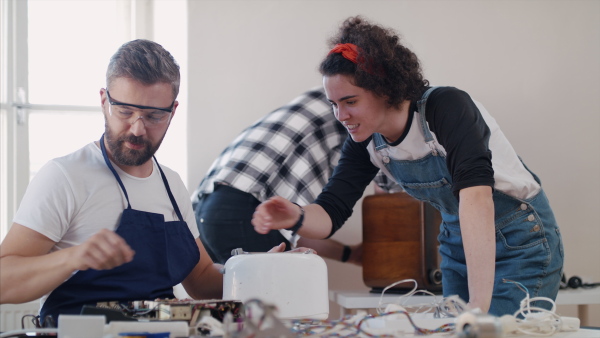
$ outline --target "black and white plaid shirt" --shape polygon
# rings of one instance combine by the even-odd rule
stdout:
[[[347,131],[335,118],[330,104],[327,100],[322,87],[308,91],[286,105],[268,114],[243,131],[221,154],[214,162],[194,194],[195,199],[212,192],[216,183],[225,184],[251,194],[261,202],[273,196],[281,196],[302,206],[313,202],[327,182],[339,159],[341,146],[348,135]]]

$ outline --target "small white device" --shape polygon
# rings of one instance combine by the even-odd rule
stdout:
[[[104,334],[104,328],[106,320],[106,317],[102,315],[66,315],[62,314],[58,316],[58,338],[101,338]]]
[[[310,250],[306,252],[264,253],[246,253],[236,248],[236,254],[226,261],[224,268],[224,278],[223,299],[236,300],[244,302],[255,299],[277,307],[277,317],[281,319],[301,319],[305,318],[322,319],[328,319],[329,310],[327,267],[325,261]]]

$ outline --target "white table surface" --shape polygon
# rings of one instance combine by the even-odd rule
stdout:
[[[412,324],[405,315],[400,314],[388,316],[376,317],[368,317],[362,324],[361,328],[373,335],[391,335],[399,337],[425,337],[422,335],[418,335],[415,331],[414,325],[422,329],[434,330],[445,324],[452,323],[456,325],[458,318],[433,318],[432,313],[420,313],[411,315]],[[590,329],[578,329],[580,330],[569,332],[557,332],[551,335],[552,338],[600,338],[600,330]],[[537,337],[528,334],[513,332],[504,333],[498,332],[495,334],[485,334],[480,337],[503,337],[508,338]],[[458,333],[450,333],[438,332],[427,336],[454,338],[460,337]],[[361,332],[357,337],[369,337]],[[347,318],[356,319],[356,317],[345,317]],[[323,337],[330,337],[326,333]]]
[[[339,305],[343,315],[349,310],[364,309],[376,309],[379,305],[381,299],[384,308],[386,303],[397,303],[401,294],[385,293],[381,298],[381,294],[368,292],[350,291],[330,290],[329,295],[330,300]],[[582,326],[587,326],[588,306],[592,304],[600,304],[600,286],[593,288],[584,288],[560,290],[556,299],[556,305],[578,305],[578,317],[580,318]],[[436,301],[436,296],[439,301],[442,296],[419,295],[415,295],[407,299],[402,300],[403,304],[410,305],[429,303]]]

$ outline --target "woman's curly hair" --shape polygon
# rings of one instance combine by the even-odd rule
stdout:
[[[393,30],[372,24],[360,16],[347,18],[342,24],[338,34],[329,40],[331,49],[337,44],[351,43],[357,46],[359,51],[356,64],[346,59],[339,53],[330,53],[321,63],[319,70],[323,76],[330,76],[340,74],[352,76],[355,85],[370,91],[379,96],[385,96],[389,98],[388,104],[393,107],[399,107],[404,100],[414,101],[419,99],[429,82],[423,78],[422,70],[417,56],[411,51],[400,43],[400,37]]]

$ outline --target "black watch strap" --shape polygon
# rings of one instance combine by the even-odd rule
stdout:
[[[341,262],[347,262],[350,257],[351,253],[352,253],[352,249],[347,245],[345,245],[343,249],[342,257],[341,258]]]
[[[299,219],[296,223],[296,224],[291,227],[286,229],[292,231],[292,234],[295,235],[302,226],[303,224],[305,211],[304,213],[304,208],[296,203],[293,204],[297,205],[300,209],[300,215]]]

